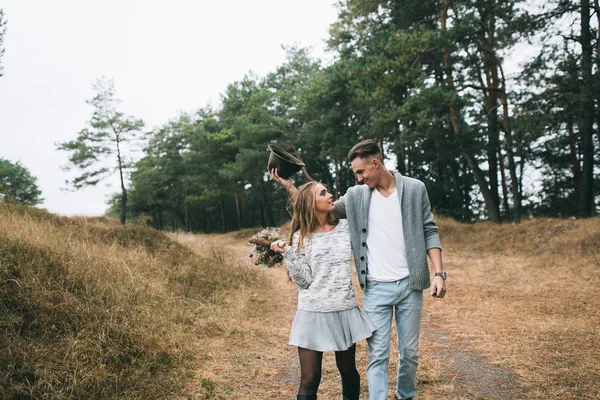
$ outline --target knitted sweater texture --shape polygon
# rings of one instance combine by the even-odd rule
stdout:
[[[351,255],[350,234],[347,220],[340,220],[337,226],[331,232],[317,232],[304,239],[304,245],[298,252],[298,245],[299,231],[294,234],[292,244],[284,254],[285,263],[293,282],[298,285],[298,309],[303,311],[320,312],[329,312],[347,310],[357,306],[355,294],[351,279]]]

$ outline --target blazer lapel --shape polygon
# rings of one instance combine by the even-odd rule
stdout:
[[[402,176],[399,172],[395,171],[393,171],[396,180],[397,192],[398,199],[401,209],[404,220],[405,210],[404,201],[402,201],[403,195],[403,181]]]
[[[368,185],[364,185],[363,194],[363,208],[361,208],[367,212],[363,213],[364,217],[363,222],[365,227],[367,226],[370,207],[371,198],[373,190],[368,187]]]
[[[408,235],[410,235],[411,229],[411,225],[409,222],[408,202],[403,200],[403,196],[404,182],[402,175],[398,172],[394,170],[394,175],[396,179],[397,193],[399,203],[400,201],[400,205],[402,220],[402,226],[404,234],[404,240],[407,257],[409,257],[409,253],[411,249]]]

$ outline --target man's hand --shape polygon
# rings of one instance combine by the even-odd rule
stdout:
[[[284,240],[277,240],[271,244],[270,249],[275,252],[281,254],[285,253],[287,250],[287,246]]]
[[[435,276],[433,279],[432,284],[430,288],[430,293],[432,297],[440,298],[444,297],[446,293],[445,280],[440,276]]]
[[[276,167],[273,169],[269,170],[269,174],[270,178],[278,183],[284,187],[291,197],[295,198],[297,193],[297,189],[290,180],[282,178],[278,175],[278,171]]]

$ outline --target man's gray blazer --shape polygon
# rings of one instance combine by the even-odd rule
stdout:
[[[442,248],[439,238],[437,225],[435,224],[426,188],[423,182],[416,179],[405,177],[393,170],[396,180],[397,193],[401,208],[404,237],[409,270],[409,285],[412,290],[424,290],[430,286],[430,276],[427,261],[427,251],[432,248]],[[347,218],[350,229],[351,243],[357,273],[361,289],[365,289],[367,268],[366,251],[366,240],[368,232],[368,217],[371,198],[373,190],[366,185],[357,185],[348,189],[345,195],[335,202],[335,214],[341,218]]]

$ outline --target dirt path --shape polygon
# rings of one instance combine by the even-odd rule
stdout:
[[[530,398],[525,389],[519,382],[520,376],[515,372],[494,364],[482,353],[470,347],[465,339],[451,340],[453,333],[442,328],[443,321],[434,320],[430,315],[424,315],[421,332],[421,342],[426,344],[428,349],[424,350],[422,345],[420,351],[421,357],[434,356],[433,362],[439,365],[439,382],[432,383],[420,380],[424,399],[432,398],[463,399],[488,399],[493,400],[526,399]]]
[[[210,392],[211,398],[226,399],[294,399],[299,379],[299,368],[296,349],[287,345],[289,330],[296,308],[296,287],[288,281],[285,268],[263,269],[264,279],[269,282],[260,293],[244,291],[232,301],[224,312],[226,316],[222,336],[208,339],[208,356],[204,359],[200,374],[212,384]],[[430,299],[425,299],[421,339],[417,398],[421,400],[458,399],[533,399],[519,383],[519,375],[489,361],[485,355],[469,347],[468,338],[462,338],[445,328],[443,317],[432,317],[430,311],[436,304]],[[326,353],[324,357],[323,376],[319,392],[319,399],[341,399],[341,390],[333,354]],[[186,244],[193,248],[196,243],[205,249],[207,244],[226,247],[226,252],[245,262],[246,249],[245,240],[201,235],[195,238],[193,243],[188,240]],[[366,383],[366,368],[368,349],[365,341],[357,347],[357,361],[363,384],[363,398],[368,398]],[[389,369],[391,378],[389,399],[393,399],[394,377],[397,364],[396,357],[392,356]],[[396,353],[395,341],[392,341],[392,355]],[[362,292],[357,290],[360,305]]]

